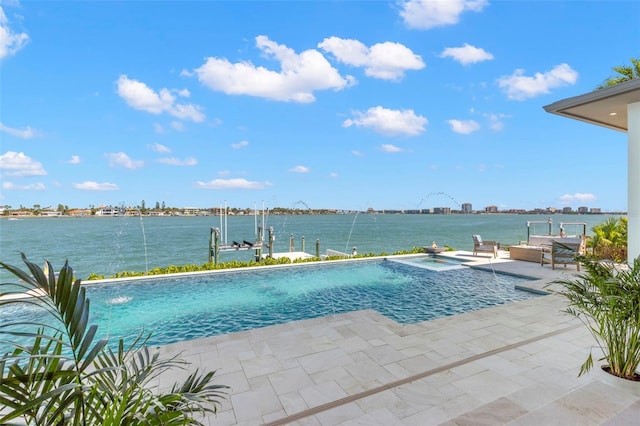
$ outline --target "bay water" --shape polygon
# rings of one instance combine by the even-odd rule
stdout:
[[[221,236],[228,243],[256,240],[256,218],[252,216],[230,216],[222,222],[218,216],[180,216],[152,217],[127,216],[123,217],[60,217],[52,218],[38,217],[15,220],[0,218],[0,261],[22,267],[21,252],[38,265],[48,259],[57,271],[67,259],[77,278],[84,279],[92,273],[107,276],[123,271],[143,272],[154,267],[193,264],[201,265],[208,261],[210,231],[212,227],[221,228]],[[265,227],[265,242],[268,228],[272,226],[275,239],[273,252],[289,252],[291,235],[294,239],[294,251],[303,251],[302,240],[304,236],[304,252],[315,255],[317,241],[322,255],[328,249],[349,253],[356,247],[358,253],[387,254],[416,247],[431,246],[434,240],[438,246],[447,246],[460,250],[473,250],[472,234],[480,234],[484,240],[495,240],[504,245],[512,245],[527,239],[527,221],[541,222],[531,226],[532,233],[547,234],[548,228],[546,221],[551,217],[553,234],[557,234],[559,223],[586,223],[589,235],[593,226],[604,222],[610,215],[593,215],[459,214],[454,215],[357,213],[330,215],[270,215],[257,217],[257,225]],[[239,251],[221,252],[221,261],[252,259],[255,251]],[[3,282],[12,277],[4,270],[0,270],[0,278]],[[576,228],[565,227],[568,234],[582,232]]]

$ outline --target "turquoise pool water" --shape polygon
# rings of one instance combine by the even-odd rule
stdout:
[[[365,261],[292,266],[283,268],[246,270],[180,277],[145,279],[112,283],[87,284],[87,294],[91,301],[91,322],[98,324],[100,336],[130,339],[138,335],[141,330],[153,332],[150,344],[158,345],[257,328],[277,324],[365,309],[373,309],[402,324],[408,324],[532,298],[541,295],[515,289],[516,285],[525,282],[530,278],[499,274],[463,267],[452,270],[434,270],[388,260],[369,260]],[[33,308],[21,307],[0,312],[0,323],[13,319],[33,317]]]

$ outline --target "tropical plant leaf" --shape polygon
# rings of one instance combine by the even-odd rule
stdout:
[[[183,384],[174,386],[172,392],[158,393],[152,381],[171,368],[183,368],[188,364],[177,357],[161,359],[157,350],[150,350],[146,345],[150,335],[142,332],[127,349],[122,338],[117,343],[117,350],[113,351],[108,345],[107,339],[96,340],[98,326],[89,324],[90,302],[80,281],[73,278],[73,269],[66,263],[56,275],[50,263],[45,261],[44,270],[21,254],[28,271],[0,262],[0,266],[20,279],[20,283],[1,283],[0,288],[11,287],[0,294],[13,296],[0,299],[0,309],[11,305],[34,306],[53,321],[20,320],[0,325],[1,344],[10,344],[14,348],[0,357],[0,403],[4,408],[0,414],[0,424],[7,424],[16,419],[30,424],[45,425],[79,424],[124,425],[150,424],[167,425],[199,424],[193,413],[215,412],[221,399],[226,396],[226,386],[212,384],[214,372],[201,374],[196,371]]]

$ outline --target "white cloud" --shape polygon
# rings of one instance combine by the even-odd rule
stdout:
[[[589,193],[577,193],[573,194],[565,194],[560,197],[560,200],[565,203],[570,203],[577,202],[586,203],[593,202],[598,198],[594,195]]]
[[[180,159],[173,157],[169,157],[165,158],[161,158],[156,161],[163,164],[164,164],[176,166],[194,166],[198,164],[198,160],[193,157],[191,157],[184,159]]]
[[[366,76],[382,79],[398,80],[404,77],[405,71],[423,69],[425,65],[420,56],[415,54],[408,48],[400,43],[388,42],[374,44],[369,48],[359,41],[352,39],[344,39],[337,37],[331,37],[323,40],[318,47],[334,55],[339,61],[352,66],[364,67]]]
[[[72,184],[74,188],[79,190],[96,191],[110,191],[119,190],[118,185],[111,183],[99,183],[91,181],[87,181],[80,183],[74,183]]]
[[[9,151],[0,156],[0,170],[7,176],[23,177],[28,176],[39,176],[46,175],[47,173],[40,162],[35,161],[21,152]]]
[[[441,57],[450,57],[463,65],[467,65],[488,60],[494,59],[494,55],[484,50],[484,49],[475,47],[465,43],[463,47],[459,47],[445,48],[440,56]]]
[[[380,148],[383,152],[394,153],[403,152],[403,149],[394,145],[390,144],[382,144]]]
[[[263,189],[268,186],[272,186],[269,182],[265,182],[249,181],[245,179],[241,178],[236,178],[234,179],[215,179],[211,181],[207,182],[198,181],[194,183],[195,187],[203,189],[216,189],[220,190],[235,189]]]
[[[249,142],[247,141],[239,141],[241,142],[231,144],[231,147],[235,149],[239,149],[247,147],[249,144]]]
[[[353,150],[351,151],[354,156],[363,157],[365,156],[364,153],[361,152],[357,150]]]
[[[567,64],[563,63],[554,67],[552,70],[544,73],[537,73],[532,77],[524,75],[524,69],[516,69],[512,75],[500,77],[497,81],[500,88],[505,91],[509,99],[518,100],[522,100],[549,93],[550,89],[575,84],[578,78],[578,73]]]
[[[170,153],[171,151],[171,149],[163,145],[158,143],[156,143],[147,145],[152,151],[159,153]]]
[[[9,127],[0,122],[0,131],[5,132],[11,135],[24,139],[30,139],[34,137],[38,134],[35,130],[28,126],[22,130]]]
[[[425,125],[429,124],[426,118],[415,114],[413,110],[393,110],[384,108],[381,106],[371,107],[367,112],[353,111],[354,118],[343,121],[343,127],[357,126],[360,127],[370,128],[379,133],[388,136],[400,135],[415,136],[425,131]]]
[[[104,155],[108,159],[110,167],[123,167],[132,170],[134,170],[144,165],[143,161],[131,159],[128,155],[123,152],[116,153],[108,153]]]
[[[184,127],[185,128],[183,123],[178,121],[172,121],[170,124],[173,129],[177,131],[184,131]]]
[[[190,120],[194,122],[201,122],[205,120],[205,116],[201,111],[202,107],[192,104],[177,103],[175,95],[184,97],[190,93],[184,90],[171,90],[164,88],[157,92],[150,88],[144,83],[136,80],[130,79],[125,75],[121,75],[117,82],[117,92],[119,96],[125,100],[128,105],[135,109],[145,111],[154,114],[160,114],[165,112],[177,118],[185,120]]]
[[[306,167],[301,165],[298,165],[288,170],[291,172],[300,173],[307,173],[311,170],[310,169]]]
[[[330,64],[321,53],[313,49],[307,50],[299,54],[284,45],[277,44],[264,35],[256,36],[256,45],[264,54],[268,58],[275,58],[280,64],[280,71],[273,71],[261,66],[256,66],[250,62],[231,63],[225,58],[208,57],[202,66],[194,70],[200,81],[210,89],[232,95],[246,95],[260,97],[278,101],[291,101],[303,103],[309,103],[315,101],[314,91],[331,89],[340,90],[352,84],[352,77],[343,78]]]
[[[164,133],[164,129],[162,125],[158,123],[153,123],[153,128],[155,133],[160,134]]]
[[[6,190],[44,190],[46,189],[45,185],[41,183],[37,183],[24,185],[18,185],[11,182],[4,181],[2,184],[2,188]]]
[[[67,160],[66,163],[73,164],[79,164],[81,161],[80,157],[77,155],[72,155],[70,160]]]
[[[452,130],[456,133],[463,134],[469,134],[474,132],[480,129],[479,125],[476,121],[472,120],[460,120],[452,119],[447,121],[450,125]]]
[[[339,177],[338,173],[332,172],[330,173],[329,173],[328,177],[333,178],[334,178],[334,179]]]
[[[9,21],[4,12],[3,8],[0,5],[0,61],[6,57],[14,54],[24,47],[29,42],[29,36],[23,32],[22,33],[14,32],[9,26]]]
[[[459,18],[462,13],[468,11],[479,12],[490,3],[486,0],[409,0],[401,2],[401,7],[400,16],[404,19],[405,23],[409,28],[418,29],[429,29],[437,27],[455,24],[459,22]]]
[[[507,116],[504,114],[498,114],[492,113],[490,114],[483,114],[483,116],[489,120],[489,126],[492,130],[497,131],[501,131],[504,127],[504,122],[501,120]]]

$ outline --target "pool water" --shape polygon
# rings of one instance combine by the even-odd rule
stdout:
[[[388,260],[369,260],[365,261],[310,265],[299,265],[282,268],[227,272],[181,277],[147,279],[85,285],[91,302],[91,323],[99,324],[98,335],[110,337],[113,344],[118,337],[129,341],[143,330],[153,333],[150,344],[158,345],[257,328],[294,321],[366,309],[373,309],[402,324],[409,324],[536,297],[541,295],[514,288],[531,278],[499,274],[464,267],[453,270],[436,271]],[[22,307],[0,312],[0,323],[34,316],[34,308]]]

